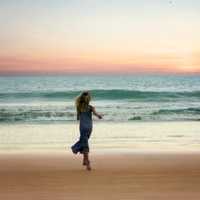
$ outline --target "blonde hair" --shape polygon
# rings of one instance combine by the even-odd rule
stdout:
[[[75,102],[77,113],[83,112],[86,111],[87,108],[91,99],[90,93],[87,91],[82,92],[76,99]]]

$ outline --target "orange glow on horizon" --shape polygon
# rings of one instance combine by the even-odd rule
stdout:
[[[200,73],[199,60],[189,57],[188,58],[162,55],[136,55],[138,56],[128,57],[104,57],[104,59],[99,59],[96,57],[58,58],[60,59],[52,58],[30,58],[8,57],[0,57],[0,74],[25,73],[77,73],[79,74],[84,73],[88,74],[97,73],[157,73],[190,73]]]

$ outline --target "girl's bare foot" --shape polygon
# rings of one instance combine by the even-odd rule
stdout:
[[[91,166],[89,161],[86,166],[86,169],[89,171],[91,171]]]
[[[87,166],[86,167],[86,169],[90,171],[91,169],[90,161],[83,161],[83,165]]]
[[[87,165],[87,161],[85,160],[84,159],[82,165]]]
[[[90,162],[88,156],[88,152],[85,152],[83,155],[83,163],[82,164],[86,166],[86,169],[90,171],[91,169]]]

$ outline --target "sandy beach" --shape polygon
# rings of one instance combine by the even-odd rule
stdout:
[[[63,151],[34,151],[30,152],[14,151],[10,152],[1,152],[0,157],[0,199],[9,200],[13,199],[18,200],[27,200],[31,199],[44,200],[80,200],[78,199],[91,200],[110,199],[117,200],[134,199],[139,200],[146,199],[150,199],[154,200],[159,199],[166,199],[183,200],[185,199],[196,200],[200,199],[200,192],[199,188],[200,182],[200,152],[148,152],[142,151],[125,153],[125,152],[112,153],[108,151],[101,152],[97,151],[93,152],[91,158],[93,170],[87,172],[81,164],[81,156],[69,154]]]
[[[103,200],[142,200],[146,199],[155,200],[166,200],[170,199],[177,200],[200,200],[200,166],[199,133],[200,127],[198,122],[150,122],[142,123],[95,123],[94,128],[90,142],[91,154],[92,172],[86,171],[82,164],[81,156],[72,154],[70,150],[70,145],[78,139],[79,132],[77,123],[59,124],[2,124],[0,127],[1,148],[0,153],[0,199],[5,200],[36,200]]]

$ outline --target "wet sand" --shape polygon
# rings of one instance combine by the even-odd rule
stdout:
[[[31,151],[27,152],[21,151],[14,151],[6,152],[2,151],[0,154],[0,199],[5,200],[27,200],[31,199],[44,200],[105,200],[141,200],[145,199],[160,200],[170,200],[168,199],[181,200],[187,199],[194,200],[200,200],[200,152],[171,152],[159,151],[155,152],[151,151],[123,152],[112,152],[106,151],[102,152],[98,151],[92,152],[91,159],[93,170],[88,172],[81,164],[81,157],[78,155],[73,155],[67,152],[61,151],[53,151],[49,152],[45,151]]]

